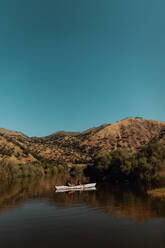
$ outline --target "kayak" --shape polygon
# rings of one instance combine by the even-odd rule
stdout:
[[[68,192],[73,191],[71,192],[80,191],[95,191],[96,189],[96,187],[90,187],[88,188],[80,188],[74,189],[76,188],[72,189],[56,189],[55,193],[56,192],[58,193],[61,192]]]
[[[96,184],[97,183],[92,183],[88,184],[80,185],[66,186],[55,186],[55,190],[84,190],[92,188],[95,188]]]

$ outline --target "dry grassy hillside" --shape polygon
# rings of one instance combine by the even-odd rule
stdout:
[[[12,164],[24,163],[36,161],[36,158],[29,152],[28,147],[30,143],[30,138],[29,138],[23,134],[18,132],[14,132],[0,128],[0,160],[4,162],[4,163],[8,163],[12,162]]]
[[[109,152],[114,149],[121,148],[126,148],[131,152],[129,153],[135,152],[142,146],[150,143],[159,142],[165,145],[165,122],[146,120],[139,118],[128,118],[113,124],[108,124],[95,128],[90,129],[80,133],[78,132],[63,132],[65,131],[58,132],[46,137],[38,138],[36,137],[30,138],[23,134],[18,132],[14,132],[3,129],[0,129],[0,159],[14,159],[19,162],[24,163],[28,161],[40,160],[44,160],[60,162],[81,163],[88,163],[96,154]]]

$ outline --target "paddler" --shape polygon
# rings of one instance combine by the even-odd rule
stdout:
[[[80,180],[78,180],[77,183],[77,185],[82,185]]]
[[[68,181],[67,180],[66,186],[72,186],[72,184]]]

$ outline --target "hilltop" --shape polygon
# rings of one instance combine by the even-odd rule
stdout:
[[[165,147],[165,122],[151,120],[147,120],[140,118],[127,118],[112,124],[105,124],[98,127],[92,128],[82,132],[68,132],[62,131],[56,132],[48,136],[39,138],[37,137],[31,137],[31,138],[20,132],[15,132],[0,128],[0,160],[11,160],[17,163],[25,163],[35,161],[53,161],[57,163],[61,163],[65,162],[75,164],[82,164],[90,162],[97,153],[107,153],[118,148],[126,148],[130,153],[134,153],[144,146],[155,142],[160,143]]]

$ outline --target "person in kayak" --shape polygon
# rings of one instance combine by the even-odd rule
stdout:
[[[78,180],[77,183],[77,185],[82,185],[80,180]]]
[[[66,186],[74,186],[68,181],[67,181]]]

